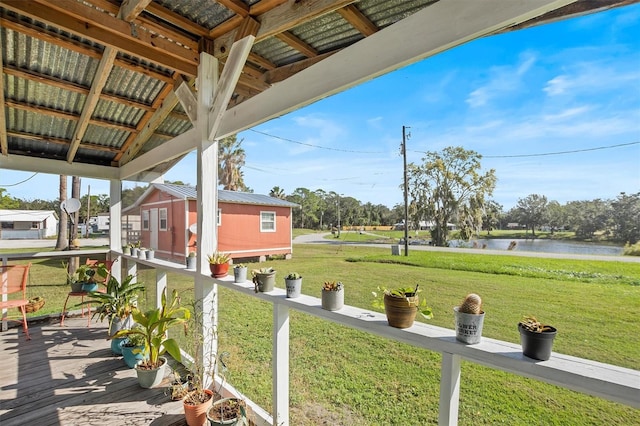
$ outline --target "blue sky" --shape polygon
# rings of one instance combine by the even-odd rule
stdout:
[[[439,151],[448,146],[462,146],[482,154],[482,169],[495,169],[498,180],[493,198],[507,210],[529,194],[540,194],[563,204],[573,200],[613,199],[621,192],[634,193],[640,191],[640,4],[611,11],[477,40],[338,94],[239,134],[247,156],[244,172],[246,184],[257,193],[267,193],[276,185],[288,194],[300,187],[330,191],[388,207],[402,202],[402,158],[399,153],[403,125],[409,127],[408,162],[421,162],[424,151]],[[32,173],[0,170],[0,187],[5,187],[10,195],[25,199],[54,199],[57,195],[57,179],[40,174],[23,183]],[[195,153],[191,153],[166,175],[166,179],[195,184]],[[83,195],[91,184],[91,194],[108,193],[108,181],[83,179]]]

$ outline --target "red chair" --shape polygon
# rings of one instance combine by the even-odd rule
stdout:
[[[0,266],[0,286],[2,297],[0,301],[0,308],[3,310],[11,308],[19,308],[22,314],[22,318],[23,330],[27,340],[31,340],[28,330],[28,323],[26,317],[26,306],[29,302],[26,295],[26,288],[28,279],[28,275],[31,263],[24,265],[10,265]],[[22,299],[9,299],[8,296],[12,294],[21,294]],[[3,321],[5,316],[3,313]]]
[[[87,308],[87,326],[90,327],[91,313],[91,304],[84,305],[84,297],[89,295],[89,292],[85,291],[69,291],[65,301],[61,315],[61,319],[60,326],[64,326],[64,321],[66,313],[66,309],[69,298],[73,296],[77,297],[81,297],[81,315],[84,319],[85,313],[85,305]],[[113,265],[114,261],[108,260],[103,262],[99,260],[93,260],[87,257],[85,264],[93,267],[97,267],[100,263],[104,263],[107,269],[108,273],[105,279],[105,284],[110,279],[111,273],[111,269]]]

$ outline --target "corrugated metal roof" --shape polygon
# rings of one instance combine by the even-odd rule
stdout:
[[[218,190],[219,201],[231,203],[285,207],[299,207],[298,204],[266,195],[236,191]],[[197,199],[197,191],[195,187],[183,185],[167,184],[153,184],[152,186],[157,189],[183,199]]]
[[[167,101],[176,102],[171,93],[176,84],[187,81],[192,88],[201,47],[225,64],[230,49],[240,30],[255,30],[256,39],[228,106],[234,107],[264,91],[277,82],[280,86],[291,76],[328,57],[316,56],[340,51],[361,41],[366,33],[379,31],[435,4],[440,0],[363,0],[351,2],[268,2],[257,0],[240,0],[228,3],[211,0],[155,0],[147,4],[143,11],[126,22],[118,18],[122,1],[86,0],[72,2],[74,10],[68,10],[57,1],[31,3],[16,1],[0,3],[0,31],[6,124],[7,144],[0,145],[4,154],[119,167],[190,129],[192,125],[180,105],[176,105],[168,116],[156,120],[154,116]],[[549,5],[547,13],[497,30],[507,31],[605,9],[636,3],[640,0],[583,0],[567,5]],[[134,178],[155,177],[147,171],[165,171],[181,158],[136,171]],[[80,146],[76,147],[73,138],[80,122],[87,130],[81,135]],[[455,21],[455,13],[440,14],[442,19],[450,19],[463,28],[466,23]],[[107,47],[116,49],[115,59],[103,56]],[[99,96],[97,103],[86,103],[90,96]],[[141,129],[146,129],[144,140],[137,140]],[[96,81],[105,81],[104,86],[96,90]],[[487,11],[483,18],[490,18],[495,12]],[[102,69],[109,74],[102,76],[96,73]],[[109,58],[104,68],[100,66],[104,58]],[[82,111],[88,105],[92,105],[92,111]]]

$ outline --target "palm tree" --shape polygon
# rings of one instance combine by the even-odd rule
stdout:
[[[238,141],[236,134],[228,137],[224,138],[219,141],[219,159],[218,164],[219,185],[222,185],[224,190],[241,191],[247,191],[248,189],[243,180],[243,175],[240,168],[245,165],[245,159],[246,155],[244,150],[241,146],[242,140]]]
[[[271,190],[269,194],[272,197],[280,199],[285,199],[285,194],[283,189],[278,186],[274,186]]]

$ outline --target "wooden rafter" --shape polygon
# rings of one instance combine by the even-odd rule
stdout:
[[[80,116],[71,112],[68,112],[38,105],[29,105],[22,102],[9,101],[5,101],[6,107],[20,110],[29,111],[35,114],[42,114],[58,118],[75,121],[79,120]],[[137,133],[137,129],[135,127],[121,123],[112,122],[101,119],[91,118],[89,124],[107,128],[109,128],[116,130]]]
[[[127,22],[133,22],[151,2],[153,0],[123,0],[117,17]]]
[[[98,59],[102,58],[102,52],[97,47],[81,44],[76,40],[70,39],[60,34],[52,34],[39,27],[31,26],[23,22],[17,22],[13,20],[18,18],[10,17],[13,19],[4,18],[0,18],[0,25],[6,28],[22,33],[26,35],[81,54],[87,56]],[[129,60],[122,58],[116,58],[114,65],[126,69],[163,81],[168,82],[172,81],[171,77],[154,69],[143,66],[137,63],[133,63]]]
[[[314,57],[318,55],[318,52],[314,48],[297,37],[288,31],[285,31],[274,36],[299,52],[308,57]]]
[[[261,24],[260,29],[256,35],[256,42],[260,41],[292,29],[302,23],[334,11],[354,2],[356,0],[318,0],[311,2],[299,2],[299,0],[287,0],[286,2],[270,9],[258,17]],[[215,57],[224,57],[229,52],[231,44],[235,41],[236,27],[227,33],[219,36],[215,39]]]
[[[22,139],[35,140],[56,144],[58,145],[69,146],[70,143],[68,139],[57,138],[49,136],[38,135],[34,135],[29,133],[13,131],[7,131],[8,135]],[[109,152],[118,152],[117,148],[111,147],[90,143],[84,143],[82,146],[83,149],[89,149],[98,151]]]
[[[373,34],[379,30],[377,26],[370,20],[355,6],[355,5],[351,4],[337,10],[340,15],[355,28],[365,36],[369,36]]]
[[[187,75],[194,76],[196,72],[198,57],[195,51],[179,45],[165,38],[158,37],[141,29],[137,31],[132,31],[131,24],[72,0],[58,0],[54,2],[48,2],[44,0],[2,0],[0,3],[3,7],[34,19],[53,25],[91,40],[141,58]]]
[[[86,99],[84,104],[82,113],[74,131],[67,157],[67,162],[72,163],[76,153],[81,143],[89,123],[91,117],[100,98],[100,95],[106,83],[114,63],[117,52],[114,48],[107,46],[96,71],[89,94]]]
[[[178,103],[178,99],[172,92],[173,86],[167,84],[161,91],[153,103],[154,111],[147,112],[141,119],[136,127],[138,133],[130,135],[125,142],[119,154],[114,159],[114,161],[123,164],[133,159],[142,148],[147,139],[153,134],[155,130],[172,111]]]

